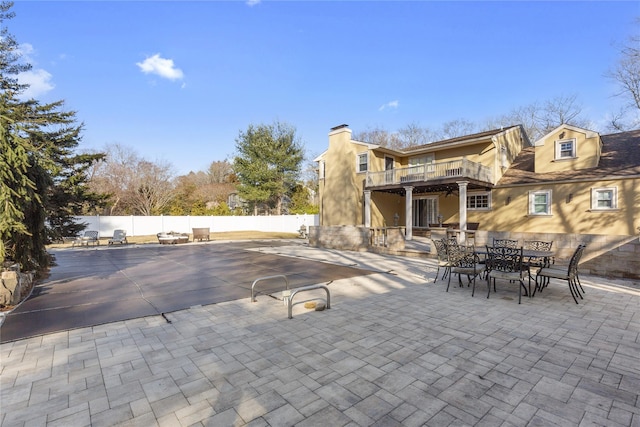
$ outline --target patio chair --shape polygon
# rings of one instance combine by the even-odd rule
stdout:
[[[206,239],[208,242],[210,239],[210,227],[202,227],[200,228],[192,228],[193,238],[194,243],[195,242],[197,238],[200,242],[201,241]]]
[[[521,304],[522,289],[524,288],[527,296],[531,296],[531,291],[530,286],[528,293],[523,280],[524,272],[522,266],[523,251],[522,247],[518,248],[503,247],[494,247],[486,246],[487,256],[486,263],[487,275],[488,293],[487,298],[489,298],[491,290],[491,283],[493,279],[494,292],[496,292],[496,279],[508,280],[510,282],[518,281],[519,285],[519,296],[518,303]]]
[[[448,258],[447,251],[447,245],[444,239],[437,239],[433,241],[436,248],[438,260],[438,264],[436,276],[434,282],[438,280],[438,275],[441,268],[443,268],[444,272],[442,277],[443,281],[449,273],[450,265]]]
[[[128,242],[126,236],[126,231],[121,229],[115,229],[114,233],[112,238],[108,240],[108,245],[112,245],[115,243],[124,244],[128,244]]]
[[[476,277],[483,273],[485,268],[483,264],[481,264],[477,253],[470,247],[456,246],[458,247],[451,247],[451,249],[448,253],[449,257],[449,279],[446,291],[448,292],[451,280],[451,276],[454,274],[458,274],[459,287],[463,287],[461,276],[466,275],[468,279],[468,286],[473,282],[472,295],[474,297],[475,289]]]
[[[548,285],[549,279],[554,278],[567,281],[568,283],[571,294],[576,304],[578,304],[577,296],[583,299],[582,293],[584,293],[584,289],[581,285],[578,274],[578,266],[586,245],[580,244],[571,257],[569,264],[566,268],[554,267],[544,267],[538,270],[536,277],[536,288],[541,290]]]
[[[523,260],[523,266],[526,270],[530,281],[532,278],[532,269],[546,267],[549,262],[553,263],[554,261],[552,257],[529,257],[525,260]],[[523,250],[546,251],[551,251],[553,243],[552,241],[544,241],[535,240],[531,241],[523,241]]]
[[[493,241],[493,246],[496,247],[519,248],[518,241],[519,240],[507,239],[498,239],[494,238]]]
[[[75,247],[76,245],[83,246],[89,246],[89,244],[94,244],[99,245],[99,232],[92,230],[86,230],[83,235],[75,238],[72,243],[72,247]]]

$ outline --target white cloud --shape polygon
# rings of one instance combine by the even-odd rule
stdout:
[[[176,68],[172,59],[161,58],[159,53],[150,57],[147,57],[144,61],[136,63],[136,64],[144,74],[155,74],[161,77],[171,80],[180,80],[185,76],[180,68]]]
[[[20,44],[16,52],[18,54],[22,57],[23,61],[29,63],[33,63],[34,61],[32,57],[31,56],[35,51],[35,50],[31,44],[27,43],[23,43],[21,44]]]
[[[18,77],[19,84],[26,84],[30,86],[20,95],[20,98],[25,99],[38,98],[42,95],[54,89],[55,85],[51,82],[52,76],[50,73],[43,69],[33,69],[19,74]]]
[[[397,109],[399,105],[399,101],[398,100],[394,100],[382,105],[383,106],[379,107],[379,111],[382,111],[388,108],[390,108]]]
[[[251,7],[256,5],[262,2],[260,1],[262,0],[247,0],[246,3],[247,5]]]
[[[17,77],[19,84],[28,85],[27,89],[19,95],[19,98],[24,99],[40,98],[43,95],[53,90],[55,86],[52,82],[52,74],[45,70],[40,68],[33,68],[28,71],[19,73]],[[32,44],[26,43],[21,43],[16,51],[20,58],[20,63],[25,64],[29,64],[33,67],[37,64],[34,57],[36,52]]]

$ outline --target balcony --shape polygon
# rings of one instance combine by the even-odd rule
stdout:
[[[475,162],[465,159],[451,161],[432,163],[432,164],[400,168],[378,172],[367,172],[366,179],[366,188],[400,185],[427,185],[431,182],[438,183],[451,179],[466,179],[488,183],[493,183],[491,168]]]

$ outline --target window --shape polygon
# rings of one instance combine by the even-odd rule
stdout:
[[[533,191],[529,193],[529,215],[551,215],[551,190],[545,191]]]
[[[483,210],[490,209],[490,200],[491,200],[489,191],[482,193],[472,193],[467,195],[467,209],[472,210]]]
[[[368,168],[368,153],[361,153],[357,155],[357,171],[358,173],[367,172]]]
[[[435,161],[434,154],[428,154],[419,157],[415,157],[409,158],[409,165],[411,174],[416,173],[421,174],[425,172],[425,168],[422,167],[426,165],[426,172],[434,172],[434,163]]]
[[[606,210],[617,209],[617,187],[610,187],[608,188],[596,188],[592,189],[592,210]]]
[[[556,141],[556,159],[561,159],[576,158],[576,142],[574,138],[569,140],[564,140]]]

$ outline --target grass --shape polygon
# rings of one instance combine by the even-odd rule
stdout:
[[[215,232],[210,233],[210,240],[249,240],[272,239],[290,239],[299,237],[297,233],[273,232],[266,232],[247,230],[249,231]],[[131,244],[141,244],[158,243],[157,235],[134,236],[128,236],[127,241]],[[64,243],[56,243],[46,246],[49,248],[58,248],[71,247],[73,242],[69,241]],[[100,245],[107,245],[110,238],[110,236],[100,238]],[[190,242],[194,241],[191,234],[190,236]]]

